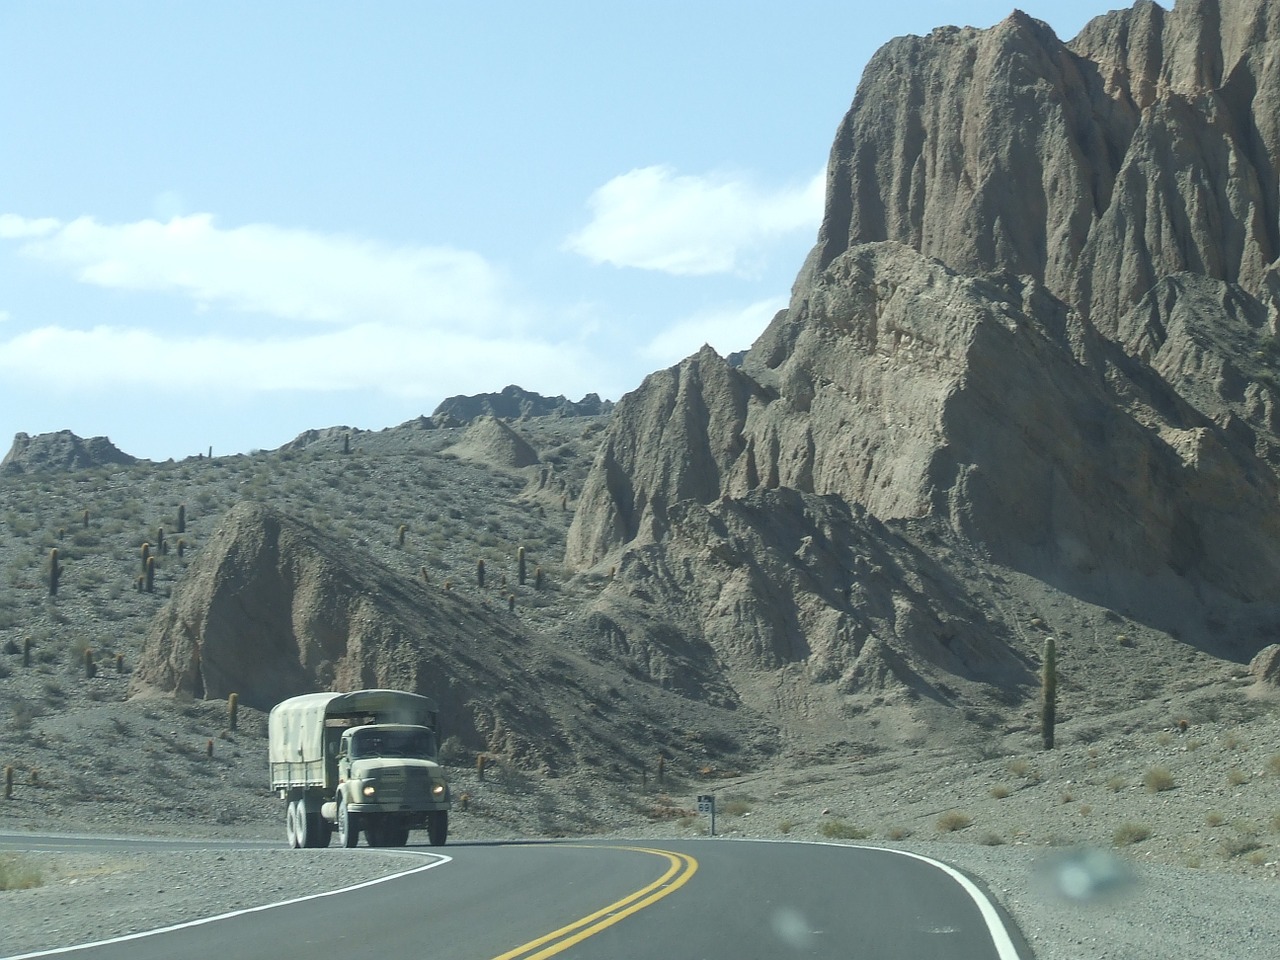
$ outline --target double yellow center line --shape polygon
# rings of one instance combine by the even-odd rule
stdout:
[[[570,924],[500,955],[492,960],[544,960],[594,935],[670,894],[685,884],[698,869],[697,861],[691,856],[663,850],[638,847],[617,847],[612,848],[655,855],[667,859],[670,865],[665,873],[652,883],[617,901]]]

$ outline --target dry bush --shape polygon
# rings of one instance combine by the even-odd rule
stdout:
[[[970,816],[960,811],[949,811],[938,818],[936,825],[938,830],[942,832],[955,832],[969,827],[974,822]]]
[[[1116,829],[1113,834],[1113,843],[1117,846],[1125,846],[1140,842],[1150,837],[1152,832],[1146,825],[1133,823],[1125,823]]]
[[[869,832],[838,819],[823,821],[819,829],[820,834],[825,837],[833,839],[856,840],[866,839]]]
[[[1174,789],[1175,785],[1172,774],[1166,768],[1157,766],[1148,769],[1144,775],[1144,784],[1147,790],[1152,793],[1168,791]]]

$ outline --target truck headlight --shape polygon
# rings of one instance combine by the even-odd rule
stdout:
[[[440,798],[444,796],[447,790],[446,784],[436,782],[432,785],[431,792],[433,797]]]
[[[373,797],[376,793],[376,785],[370,783],[364,785],[361,792],[366,797]]]

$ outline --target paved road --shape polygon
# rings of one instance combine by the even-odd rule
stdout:
[[[461,845],[421,850],[421,870],[389,882],[134,939],[63,953],[71,960],[223,960],[227,957],[314,960],[318,956],[427,960],[630,960],[787,960],[793,958],[881,958],[885,960],[1017,960],[1017,954],[982,895],[933,863],[890,851],[834,845],[708,840],[634,843],[540,843],[524,845]]]

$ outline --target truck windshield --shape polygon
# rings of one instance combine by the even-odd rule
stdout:
[[[356,759],[375,757],[398,757],[428,759],[433,759],[435,754],[434,738],[430,731],[424,730],[374,730],[358,733],[352,738],[352,757]]]

